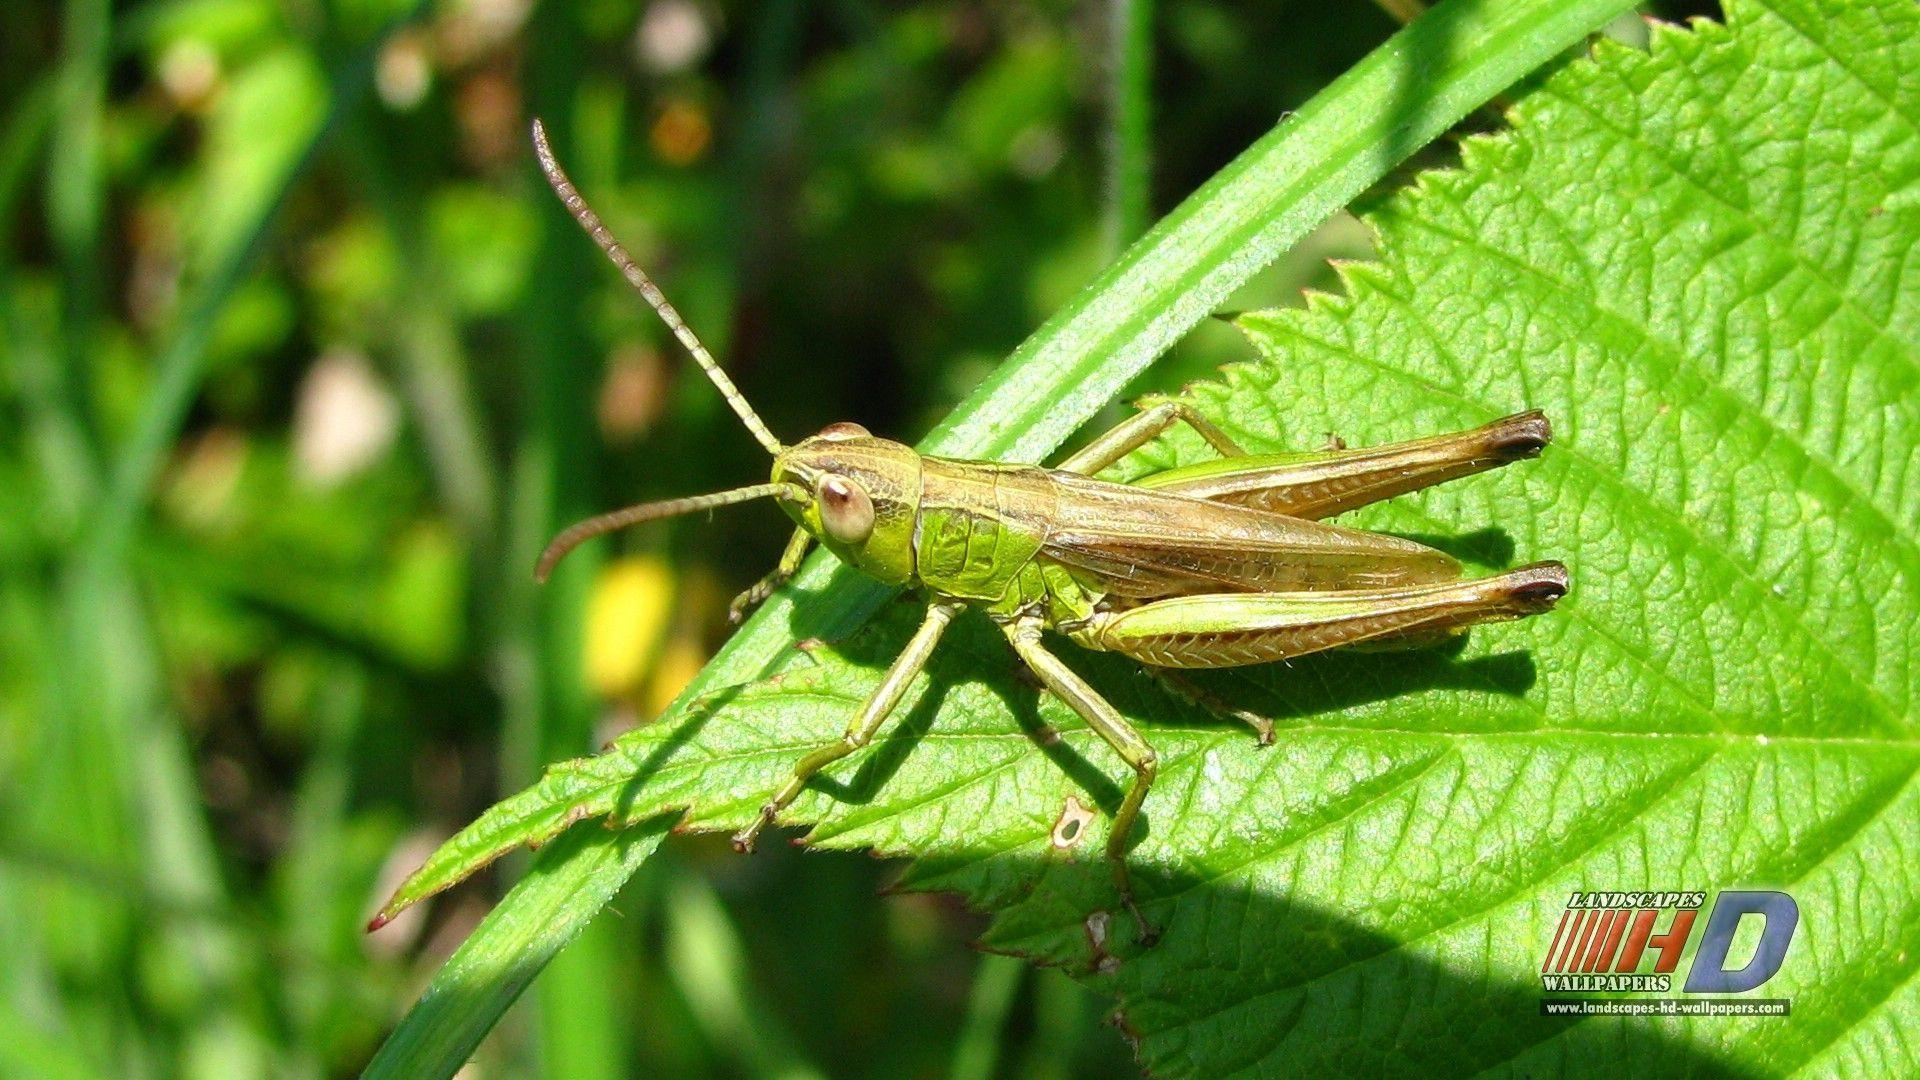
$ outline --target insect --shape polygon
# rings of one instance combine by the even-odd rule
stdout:
[[[542,581],[565,553],[591,537],[639,523],[760,498],[773,498],[797,525],[776,569],[733,602],[735,622],[793,575],[813,542],[888,585],[916,587],[926,595],[925,619],[838,740],[807,754],[732,844],[743,853],[823,768],[869,744],[961,610],[976,607],[998,624],[1018,658],[1122,758],[1135,775],[1116,811],[1104,846],[1119,894],[1149,940],[1154,933],[1135,905],[1125,856],[1133,827],[1159,768],[1155,750],[1135,727],[1052,651],[1048,630],[1087,649],[1117,652],[1177,680],[1179,670],[1267,663],[1344,646],[1418,646],[1455,636],[1476,625],[1546,612],[1569,590],[1568,570],[1559,562],[1539,562],[1490,577],[1466,580],[1452,556],[1407,539],[1324,523],[1318,519],[1538,455],[1550,439],[1549,423],[1539,412],[1524,412],[1466,431],[1378,447],[1277,455],[1250,455],[1191,405],[1176,399],[1149,399],[1138,413],[1053,468],[931,457],[844,421],[790,446],[777,440],[676,311],[605,227],[566,176],[537,120],[533,136],[539,165],[573,216],[665,322],[773,460],[770,482],[715,493],[634,506],[584,521],[554,538],[535,571]],[[1219,458],[1119,484],[1093,476],[1178,423],[1189,425],[1219,454]],[[1271,724],[1237,712],[1268,742]]]

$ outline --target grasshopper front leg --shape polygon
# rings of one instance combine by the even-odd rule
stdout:
[[[805,529],[796,528],[775,569],[733,599],[729,607],[728,617],[730,623],[737,625],[743,622],[748,613],[769,597],[797,573],[813,538]]]
[[[912,679],[924,668],[945,629],[962,606],[949,601],[936,601],[930,604],[924,621],[839,739],[799,760],[789,781],[764,805],[755,821],[735,834],[731,842],[736,851],[744,853],[752,851],[757,834],[800,794],[812,777],[825,767],[867,745],[899,702]]]
[[[1150,946],[1159,935],[1136,906],[1125,855],[1140,808],[1157,774],[1157,753],[1111,704],[1041,644],[1041,622],[1030,617],[1014,620],[1004,630],[1015,651],[1045,686],[1083,718],[1089,726],[1106,741],[1135,772],[1135,778],[1125,794],[1111,826],[1105,849],[1121,899],[1139,925],[1141,944]]]

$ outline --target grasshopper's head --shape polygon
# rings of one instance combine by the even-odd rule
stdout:
[[[921,491],[921,459],[910,447],[873,437],[857,424],[839,423],[789,448],[778,441],[660,291],[614,239],[579,194],[556,161],[539,121],[533,122],[535,153],[550,183],[570,212],[672,330],[753,436],[775,457],[771,482],[733,490],[629,507],[587,520],[557,535],[540,557],[535,576],[543,581],[563,555],[588,538],[638,523],[763,497],[774,497],[800,526],[846,562],[890,584],[909,581],[914,569],[912,531]]]
[[[777,453],[773,467],[772,482],[807,493],[803,499],[782,498],[786,513],[842,560],[889,584],[904,584],[914,572],[913,530],[921,493],[921,458],[911,447],[872,436],[858,424],[844,422],[830,425],[818,434]]]

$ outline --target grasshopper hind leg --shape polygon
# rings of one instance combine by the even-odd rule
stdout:
[[[1370,504],[1539,456],[1552,438],[1551,426],[1543,413],[1532,411],[1508,416],[1470,430],[1387,445],[1350,449],[1336,439],[1324,450],[1310,453],[1262,455],[1205,462],[1143,477],[1135,482],[1142,487],[1316,520],[1329,518]]]
[[[1549,610],[1569,589],[1567,569],[1558,562],[1541,562],[1491,577],[1384,589],[1316,592],[1207,594],[1171,598],[1120,611],[1099,614],[1072,635],[1089,647],[1115,652],[1158,668],[1220,668],[1271,662],[1345,646],[1409,645],[1484,623],[1522,618]]]

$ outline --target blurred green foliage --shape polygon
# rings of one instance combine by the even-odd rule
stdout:
[[[550,530],[588,511],[757,480],[767,463],[702,380],[687,377],[667,335],[578,234],[529,164],[526,120],[542,114],[580,185],[784,436],[847,417],[913,439],[1111,256],[1138,213],[1114,209],[1109,175],[1148,175],[1150,212],[1168,207],[1394,28],[1367,3],[1176,0],[1154,7],[1146,146],[1108,136],[1114,39],[1104,6],[1037,0],[967,3],[440,0],[40,0],[0,14],[0,864],[0,1073],[43,1075],[329,1075],[355,1071],[503,882],[495,875],[370,938],[361,925],[386,890],[442,837],[550,760],[582,753],[665,702],[724,634],[724,601],[773,563],[786,531],[776,514],[739,511],[622,537],[619,563],[587,551],[542,591],[527,572]],[[675,843],[547,974],[481,1053],[489,1073],[1103,1074],[1130,1067],[1095,1001],[1067,980],[969,953],[978,920],[935,898],[872,899],[889,870],[867,859],[773,851],[745,860],[694,839]],[[1320,258],[1364,253],[1365,238],[1343,218],[1261,279],[1240,307],[1282,302],[1322,277]],[[1165,386],[1245,354],[1235,334],[1208,327],[1155,372]]]

